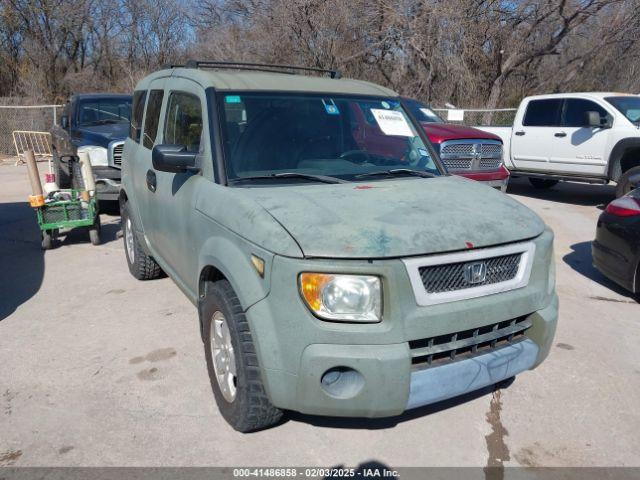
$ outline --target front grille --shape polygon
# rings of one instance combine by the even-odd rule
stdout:
[[[516,253],[474,261],[419,267],[419,273],[426,292],[430,294],[448,292],[469,288],[495,284],[514,279],[517,275],[523,253]],[[484,263],[485,267],[484,277],[480,282],[470,278],[467,272],[472,264]]]
[[[466,169],[467,170],[471,169],[472,160],[468,158],[469,159],[459,158],[444,158],[443,161],[448,170],[462,170]]]
[[[434,366],[483,354],[502,347],[513,344],[523,340],[525,333],[532,325],[532,321],[526,316],[471,329],[434,337],[410,341],[409,345],[412,359],[412,365],[417,368]]]
[[[448,143],[443,145],[441,149],[441,154],[444,156],[450,156],[463,157],[472,156],[474,152],[474,144],[470,143]]]
[[[121,165],[122,161],[123,144],[119,144],[114,146],[113,151],[113,161],[114,165]]]
[[[489,170],[489,169],[493,170],[499,168],[502,162],[503,161],[499,158],[483,158],[482,160],[481,158],[479,165],[481,170]]]
[[[486,140],[454,140],[441,143],[440,154],[443,162],[449,171],[465,171],[494,170],[498,168],[502,162],[502,146],[499,142]]]
[[[481,153],[483,158],[497,158],[502,159],[502,146],[499,144],[490,144],[484,143],[486,144],[482,144]]]

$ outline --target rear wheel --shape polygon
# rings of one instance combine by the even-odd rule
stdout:
[[[215,399],[222,416],[236,431],[247,432],[259,430],[275,425],[282,417],[282,411],[271,404],[266,394],[256,353],[248,323],[239,301],[230,284],[225,279],[209,284],[201,309],[205,354],[208,372]]]
[[[635,166],[625,171],[618,181],[616,188],[616,197],[620,197],[625,195],[634,189],[631,181],[631,177],[640,176],[640,166]]]
[[[153,258],[145,253],[136,236],[134,225],[130,215],[128,203],[125,203],[122,208],[121,217],[123,232],[125,255],[130,272],[137,280],[149,280],[159,278],[163,275],[163,271]]]
[[[99,245],[101,242],[100,236],[101,228],[100,217],[98,216],[100,215],[96,216],[96,221],[94,225],[89,228],[89,234],[90,240],[93,245]]]
[[[42,231],[41,234],[41,246],[43,250],[47,250],[52,248],[54,239],[52,233],[53,232],[46,231]]]
[[[529,181],[532,186],[537,189],[548,189],[554,186],[558,183],[558,180],[547,179],[530,177]]]

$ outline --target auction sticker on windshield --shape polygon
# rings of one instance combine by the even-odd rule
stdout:
[[[394,111],[378,109],[371,109],[371,112],[376,120],[380,128],[384,134],[398,136],[413,137],[414,135],[406,119],[402,113],[398,111]]]

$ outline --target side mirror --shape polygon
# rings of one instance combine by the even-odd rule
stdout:
[[[189,152],[184,145],[175,145],[167,144],[165,145],[158,145],[153,148],[152,153],[152,163],[155,170],[173,173],[180,173],[188,171],[192,171],[196,172],[200,170],[197,166],[197,152]]]
[[[630,184],[632,188],[633,189],[640,188],[640,174],[638,174],[631,176],[629,179]]]
[[[60,124],[62,129],[67,130],[69,127],[69,117],[65,115],[63,115],[60,120]]]
[[[595,111],[588,111],[585,113],[586,117],[586,126],[594,128],[611,128],[611,120],[607,117],[601,117],[599,112]]]

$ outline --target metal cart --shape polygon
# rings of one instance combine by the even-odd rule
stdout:
[[[83,200],[79,190],[71,189],[66,189],[59,192],[67,192],[71,195],[69,199],[54,201],[36,207],[37,219],[41,231],[42,241],[42,248],[46,250],[52,247],[57,236],[62,230],[66,231],[80,227],[88,227],[90,240],[93,245],[100,245],[100,220],[97,203],[95,196],[90,197],[88,201]]]

